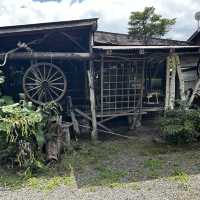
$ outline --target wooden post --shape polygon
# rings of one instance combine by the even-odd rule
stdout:
[[[184,80],[181,68],[180,60],[178,55],[176,55],[177,72],[179,80],[179,85],[180,97],[182,101],[185,101],[186,100],[185,93]]]
[[[170,60],[169,59],[171,58],[167,57],[166,70],[166,83],[165,98],[165,109],[166,111],[169,107],[169,99],[170,87],[169,83],[170,85],[170,63],[169,65]]]
[[[171,76],[170,83],[170,93],[169,104],[169,108],[173,110],[174,109],[175,97],[175,80],[176,72],[176,68],[172,68]]]
[[[95,99],[94,84],[94,77],[93,79],[94,74],[93,71],[94,67],[94,63],[92,59],[90,59],[89,64],[88,77],[90,93],[90,104],[91,108],[92,122],[92,128],[91,137],[93,141],[96,141],[97,139],[97,128],[96,111]],[[90,32],[89,39],[89,48],[90,54],[93,54],[93,50],[94,40],[93,41],[94,33],[92,32]]]
[[[101,120],[103,120],[103,98],[104,92],[103,94],[104,90],[104,57],[102,54],[101,59]]]
[[[89,83],[90,95],[90,104],[91,108],[92,122],[92,131],[91,136],[92,140],[97,140],[97,125],[96,116],[95,101],[94,87],[93,74],[91,70],[92,69],[88,70],[88,79]]]
[[[64,144],[64,148],[67,148],[68,151],[71,147],[71,143],[70,130],[69,129],[72,124],[67,122],[66,122],[62,124],[63,136],[64,142],[63,140]]]

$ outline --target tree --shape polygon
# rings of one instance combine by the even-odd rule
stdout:
[[[144,40],[145,43],[147,43],[149,38],[155,37],[159,38],[163,36],[169,31],[169,27],[175,24],[176,23],[176,19],[174,17],[173,19],[163,18],[161,15],[155,14],[155,8],[153,7],[145,7],[143,11],[131,12],[131,14],[129,18],[129,24],[128,22],[129,28],[129,34],[131,37],[135,37]]]

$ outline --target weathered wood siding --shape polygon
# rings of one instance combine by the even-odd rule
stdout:
[[[181,56],[180,57],[181,67],[183,74],[184,81],[185,85],[185,90],[192,88],[194,89],[196,83],[198,78],[197,71],[197,64],[199,57],[198,55],[183,55]]]

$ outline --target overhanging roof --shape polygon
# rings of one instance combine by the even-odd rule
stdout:
[[[57,29],[71,28],[82,27],[91,27],[94,32],[97,28],[97,22],[98,18],[92,18],[90,19],[76,20],[66,21],[52,22],[44,23],[30,24],[24,25],[8,26],[0,27],[0,37],[1,35],[10,34],[23,33],[37,31],[45,31]]]
[[[199,49],[200,47],[200,46],[93,46],[93,49],[104,50],[131,50],[146,49]]]

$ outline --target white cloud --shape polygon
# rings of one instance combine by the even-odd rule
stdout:
[[[77,19],[95,17],[99,17],[99,30],[118,32],[126,32],[127,28],[128,18],[131,11],[142,10],[146,6],[151,6],[153,5],[156,9],[156,11],[166,17],[177,18],[177,23],[172,29],[167,36],[174,39],[187,39],[193,32],[196,28],[196,24],[194,20],[194,14],[200,7],[200,1],[198,0],[139,0],[85,0],[79,3],[79,1],[75,1],[72,5],[70,0],[52,1],[42,2],[30,0],[0,0],[0,26],[14,25],[21,24],[44,22]]]

